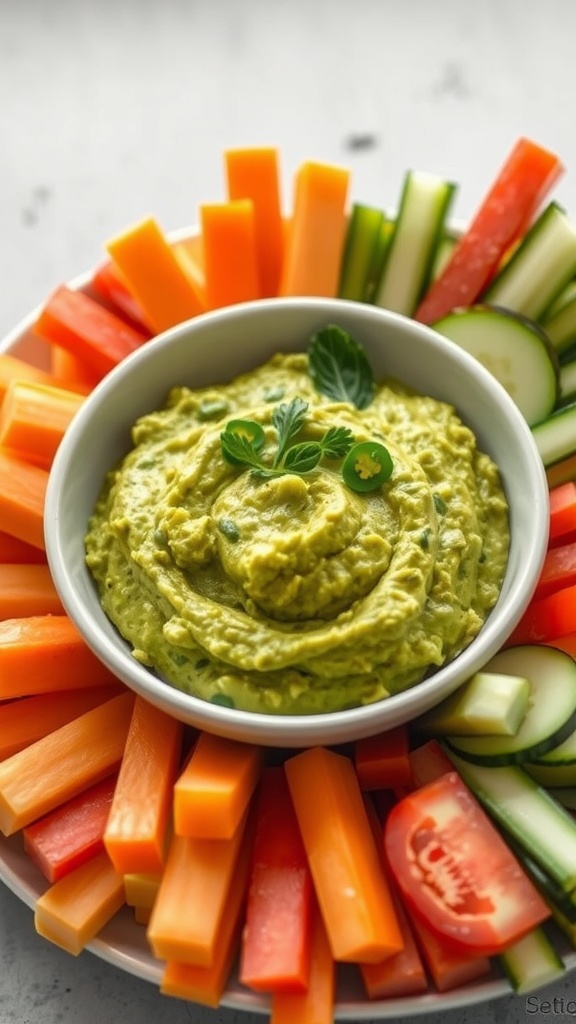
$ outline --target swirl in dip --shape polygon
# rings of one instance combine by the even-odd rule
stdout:
[[[434,668],[455,657],[476,636],[497,599],[506,569],[509,539],[507,504],[497,468],[450,405],[414,393],[394,380],[381,382],[368,409],[333,401],[317,393],[307,371],[308,355],[278,355],[256,370],[224,386],[194,390],[173,388],[163,409],[142,417],[133,428],[133,449],[108,476],[89,525],[86,540],[87,563],[97,583],[104,610],[133,649],[134,656],[168,682],[203,699],[251,711],[276,714],[312,714],[372,703],[419,682]],[[220,439],[227,422],[239,417],[262,424],[269,444],[274,445],[273,408],[298,396],[309,403],[307,417],[297,441],[318,440],[332,424],[351,428],[356,441],[375,440],[385,445],[394,460],[391,478],[374,492],[358,494],[343,481],[340,460],[325,460],[311,472],[262,479],[224,459]]]

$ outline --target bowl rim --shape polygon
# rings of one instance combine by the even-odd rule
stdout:
[[[64,436],[53,463],[46,496],[45,532],[48,563],[63,604],[91,649],[121,679],[151,702],[190,724],[232,738],[246,738],[265,746],[303,747],[323,743],[336,744],[375,733],[410,720],[454,690],[498,652],[518,622],[533,590],[544,559],[548,525],[548,490],[544,468],[528,424],[501,384],[475,358],[437,333],[411,319],[377,307],[341,299],[274,297],[212,310],[175,326],[152,339],[157,359],[182,338],[205,329],[205,325],[233,320],[272,308],[277,313],[297,307],[317,310],[362,309],[362,317],[376,317],[383,323],[401,320],[403,328],[426,334],[430,343],[439,350],[450,350],[452,358],[473,374],[493,400],[502,403],[523,444],[525,456],[530,465],[536,493],[531,495],[535,534],[523,557],[512,593],[500,598],[478,635],[465,650],[422,682],[380,702],[336,712],[324,712],[312,715],[278,715],[223,708],[172,687],[132,658],[119,643],[113,645],[103,638],[102,620],[96,620],[78,599],[66,561],[60,529],[60,505],[69,457],[87,429],[94,412],[105,403],[110,392],[122,386],[139,364],[148,362],[150,349],[145,346],[124,359],[87,397]],[[442,672],[442,689],[438,687],[438,672]],[[508,564],[505,582],[511,572]]]

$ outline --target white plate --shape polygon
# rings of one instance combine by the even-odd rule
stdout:
[[[383,1000],[366,1000],[360,977],[354,967],[343,966],[339,974],[335,1018],[348,1021],[379,1020],[447,1011],[510,995],[511,987],[494,962],[493,972],[481,980],[446,993],[427,992],[421,995]],[[162,964],[152,956],[146,939],[144,927],[136,923],[130,910],[124,907],[87,948],[108,963],[137,977],[158,985],[161,979]],[[23,850],[22,838],[18,835],[7,838],[0,836],[0,878],[24,903],[33,908],[36,900],[47,887],[47,882]],[[33,310],[0,344],[0,352],[9,352],[43,368],[48,366],[46,345],[30,331],[39,311]],[[265,1014],[269,1012],[269,1000],[246,989],[232,976],[220,1005],[232,1009]],[[576,951],[570,950],[559,933],[557,946],[569,971],[576,967]],[[72,282],[72,286],[83,287],[88,278],[84,275]]]

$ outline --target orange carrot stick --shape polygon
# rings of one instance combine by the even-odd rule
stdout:
[[[1,401],[7,388],[11,381],[22,380],[55,386],[67,386],[67,381],[60,378],[55,374],[50,372],[9,353],[0,353],[0,399]],[[85,393],[90,389],[85,386],[74,386],[74,390]]]
[[[204,838],[227,839],[231,838],[244,814],[260,774],[263,763],[263,748],[202,732],[199,736],[190,759],[174,785],[174,827],[177,834]]]
[[[132,693],[125,692],[88,711],[0,763],[0,830],[7,836],[22,828],[109,774],[120,762],[125,744],[134,698]]]
[[[245,897],[248,884],[250,857],[250,843],[244,841],[241,845],[235,866],[233,883],[230,888],[226,903],[225,912],[221,917],[214,940],[210,966],[205,966],[168,960],[163,974],[160,987],[163,994],[194,1001],[213,1007],[217,1007],[222,998],[239,945],[242,926],[242,919]]]
[[[260,293],[264,298],[278,295],[282,265],[284,232],[281,209],[278,150],[270,147],[225,150],[224,156],[228,195],[229,200],[250,199],[253,204],[256,247],[260,286]]]
[[[322,917],[316,905],[313,915],[311,933],[311,952],[307,988],[302,992],[277,990],[272,995],[270,1024],[333,1024],[334,1016],[335,981],[335,965]]]
[[[428,986],[427,978],[409,918],[388,867],[381,838],[382,830],[374,805],[368,796],[365,803],[370,825],[378,847],[382,867],[388,882],[392,899],[403,939],[403,947],[398,953],[386,958],[381,963],[360,964],[359,968],[367,995],[370,999],[381,998],[394,998],[411,995],[425,991]]]
[[[151,910],[154,904],[158,891],[161,879],[161,874],[129,873],[124,876],[124,886],[126,903],[130,906],[145,908]]]
[[[49,468],[62,438],[73,417],[83,402],[83,396],[69,390],[31,382],[13,381],[8,388],[0,408],[0,445],[17,453],[23,458],[45,468]]]
[[[117,683],[116,677],[101,663],[88,647],[71,619],[65,615],[39,615],[0,621],[0,700],[54,691]]]
[[[0,564],[47,564],[45,551],[29,544],[4,531],[0,531]]]
[[[173,244],[173,249],[174,253],[181,267],[186,275],[190,280],[195,291],[203,305],[206,306],[206,286],[203,262],[203,255],[199,251],[197,239],[187,239]]]
[[[246,816],[232,838],[227,840],[199,839],[191,837],[173,836],[147,933],[152,950],[159,959],[176,961],[207,968],[213,965],[223,920],[230,912],[230,903],[237,885],[239,868],[246,846]]]
[[[4,449],[0,449],[0,530],[10,534],[25,542],[43,550],[45,549],[43,521],[45,497],[48,479],[48,470],[28,463],[18,456]]]
[[[293,216],[287,238],[280,290],[280,295],[312,295],[333,297],[337,295],[341,260],[346,228],[346,213],[345,208],[350,172],[340,168],[312,162],[302,164],[296,175]]]
[[[289,758],[285,764],[288,781],[308,858],[318,899],[335,959],[359,962],[376,962],[402,950],[403,943],[389,888],[383,872],[352,761],[347,757],[324,748],[315,747]]]
[[[52,885],[36,902],[34,919],[36,930],[39,934],[73,955],[78,955],[122,906],[124,902],[123,880],[114,870],[105,853],[100,853]]]
[[[120,874],[161,872],[164,864],[167,827],[171,809],[173,787],[180,755],[183,727],[181,723],[141,698],[136,696],[133,713],[114,797],[104,836],[104,843],[110,859]]]
[[[153,332],[159,333],[204,311],[203,303],[179,263],[170,244],[154,218],[147,218],[108,242],[106,247],[131,293],[142,310],[148,325]]]
[[[0,619],[17,618],[47,614],[62,615],[64,611],[47,564],[24,564],[0,564]]]
[[[54,344],[50,348],[50,357],[51,371],[58,382],[58,386],[63,387],[78,393],[89,393],[99,381],[100,376],[79,355]]]
[[[205,204],[200,207],[200,214],[206,282],[206,300],[208,308],[212,309],[260,298],[260,288],[257,258],[254,207],[250,200],[244,199],[218,204]]]
[[[54,692],[25,697],[0,703],[0,761],[21,750],[92,708],[114,696],[115,692],[113,687],[106,685],[68,691]],[[123,687],[118,683],[118,694]]]

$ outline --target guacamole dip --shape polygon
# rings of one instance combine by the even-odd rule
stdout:
[[[310,378],[307,354],[277,355],[264,365],[224,386],[196,390],[174,387],[163,408],[141,418],[133,427],[133,449],[108,476],[89,524],[86,539],[87,562],[99,588],[104,610],[133,649],[133,656],[171,684],[208,701],[261,713],[302,714],[336,711],[377,701],[412,685],[464,649],[477,634],[499,594],[507,562],[509,536],[507,506],[497,469],[451,406],[413,392],[392,379],[378,384],[366,409],[319,394]],[[385,444],[394,468],[386,481],[367,493],[350,488],[342,473],[342,459],[328,455],[313,469],[265,476],[224,456],[221,435],[231,421],[259,425],[258,457],[265,461],[278,443],[273,411],[297,399],[308,405],[296,442],[317,442],[332,427],[347,428],[355,441]]]

